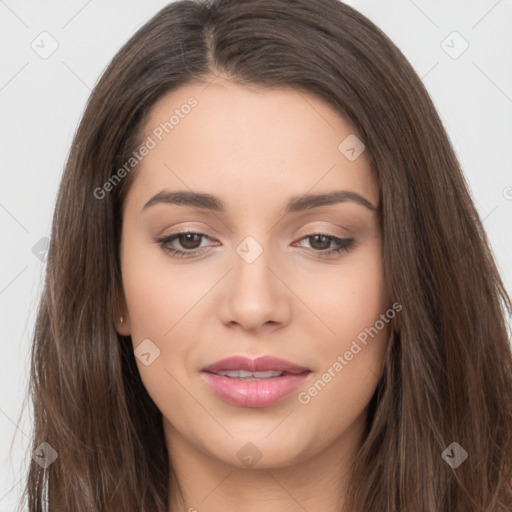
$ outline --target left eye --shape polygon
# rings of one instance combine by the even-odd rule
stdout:
[[[318,244],[317,249],[320,244],[319,250],[314,250],[319,256],[337,253],[343,251],[349,251],[353,247],[354,241],[353,239],[346,239],[319,233],[315,233],[304,237],[299,241],[305,240],[309,241],[310,246]],[[333,242],[338,246],[332,249],[330,247]]]
[[[190,257],[202,252],[201,245],[202,238],[212,239],[205,234],[192,232],[180,232],[169,236],[155,239],[155,240],[161,247],[166,252],[178,257]],[[354,243],[354,239],[346,239],[319,233],[313,233],[302,238],[298,241],[308,240],[313,253],[319,256],[326,256],[344,251],[348,252],[353,247]],[[172,244],[175,240],[178,241],[182,249],[174,247]],[[332,243],[338,244],[336,248],[330,248]]]

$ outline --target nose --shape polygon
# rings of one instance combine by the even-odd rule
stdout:
[[[223,287],[220,307],[219,311],[224,325],[236,324],[246,330],[253,331],[270,326],[275,329],[287,324],[290,318],[293,294],[280,275],[278,259],[261,244],[251,237],[247,237],[237,248],[233,260],[233,268],[226,277],[226,281]]]

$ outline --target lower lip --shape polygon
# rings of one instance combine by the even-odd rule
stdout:
[[[312,372],[306,372],[299,374],[287,374],[283,376],[274,378],[255,380],[243,380],[235,379],[207,372],[202,372],[208,384],[214,393],[220,398],[233,405],[244,407],[265,407],[273,404],[285,397],[302,384],[307,377]]]

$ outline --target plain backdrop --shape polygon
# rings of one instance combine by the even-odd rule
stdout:
[[[0,135],[1,153],[0,224],[2,245],[0,276],[0,512],[13,511],[30,459],[31,414],[29,407],[21,408],[27,388],[31,336],[45,269],[44,257],[58,185],[73,136],[91,89],[115,53],[135,31],[168,2],[161,0],[140,1],[52,0],[42,3],[31,0],[0,0]],[[512,0],[352,0],[347,2],[371,19],[395,42],[412,64],[431,95],[459,158],[508,290],[512,292],[512,64]]]

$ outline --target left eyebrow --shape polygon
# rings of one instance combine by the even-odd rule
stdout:
[[[309,194],[292,197],[285,206],[284,214],[293,213],[313,208],[346,202],[353,202],[373,211],[377,211],[377,207],[372,204],[362,196],[354,192],[342,190],[319,194]],[[171,192],[163,190],[154,196],[144,205],[143,210],[157,204],[169,204],[182,205],[220,212],[226,212],[225,203],[219,198],[210,194],[187,191],[179,191]]]
[[[373,211],[379,210],[364,197],[354,192],[342,190],[321,194],[312,194],[293,197],[287,204],[285,210],[285,214],[297,212],[313,208],[346,202],[353,202]]]

